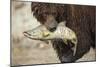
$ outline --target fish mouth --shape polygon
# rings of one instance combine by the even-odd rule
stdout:
[[[38,38],[34,38],[31,34],[27,32],[23,32],[24,36],[33,40],[44,40],[46,39]]]
[[[23,32],[24,36],[29,38],[32,39],[33,39],[30,33],[26,32]]]
[[[34,38],[31,34],[27,32],[23,32],[24,36],[31,39],[38,40],[38,38]]]
[[[28,37],[32,35],[27,32],[23,32],[24,36]]]

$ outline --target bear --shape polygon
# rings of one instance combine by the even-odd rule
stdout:
[[[64,41],[60,39],[56,39],[52,40],[52,44],[54,49],[55,49],[60,61],[62,62],[60,63],[69,63],[77,61],[79,59],[90,50],[90,47],[94,47],[92,48],[96,49],[96,42],[95,44],[96,40],[96,6],[82,5],[68,4],[64,4],[50,3],[34,2],[32,2],[31,5],[31,11],[33,12],[33,16],[43,25],[50,31],[52,32],[55,31],[59,23],[63,21],[66,21],[66,27],[68,27],[74,31],[76,33],[78,41],[77,46],[77,50],[75,56],[73,56],[73,52],[71,48],[72,46],[67,45],[63,42]],[[68,44],[72,44],[69,40],[68,43]]]

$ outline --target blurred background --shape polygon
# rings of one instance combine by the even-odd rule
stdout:
[[[33,17],[31,10],[31,2],[27,2],[23,1],[23,2],[18,0],[16,1],[17,0],[12,0],[11,5],[11,64],[14,65],[20,65],[35,64],[40,64],[55,63],[60,63],[59,59],[57,57],[56,53],[52,47],[52,44],[47,44],[44,42],[36,40],[32,40],[24,36],[23,33],[24,31],[29,30],[38,26],[39,25],[40,25],[38,21],[34,18],[36,17]],[[91,48],[89,52],[82,57],[81,59],[77,60],[77,62],[82,61],[91,61],[95,60],[95,50],[94,50]]]
[[[46,44],[45,42],[34,40],[32,40],[24,36],[23,33],[24,31],[29,30],[36,27],[36,26],[40,25],[38,21],[33,17],[31,10],[31,2],[24,2],[16,1],[12,1],[11,10],[11,36],[12,40],[11,44],[12,48],[11,47],[12,58],[11,56],[12,61],[12,65],[19,65],[34,64],[38,64],[53,63],[59,63],[59,61],[54,50],[53,51],[52,45]]]

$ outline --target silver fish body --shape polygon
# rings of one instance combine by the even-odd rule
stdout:
[[[69,40],[75,45],[73,49],[72,47],[73,52],[74,50],[73,55],[75,55],[77,46],[77,37],[74,31],[69,28],[65,26],[64,27],[64,23],[60,23],[62,24],[59,24],[57,28],[54,32],[49,32],[51,31],[47,30],[45,26],[41,25],[31,30],[29,30],[25,32],[24,33],[25,36],[32,39],[39,40],[48,40],[57,39],[61,39],[67,44],[68,39]]]

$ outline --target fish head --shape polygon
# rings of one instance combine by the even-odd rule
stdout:
[[[46,27],[41,25],[35,28],[24,32],[24,35],[29,38],[32,39],[36,39],[37,40],[41,39],[43,39],[41,40],[46,39],[46,37],[50,35],[50,31],[45,28]]]

